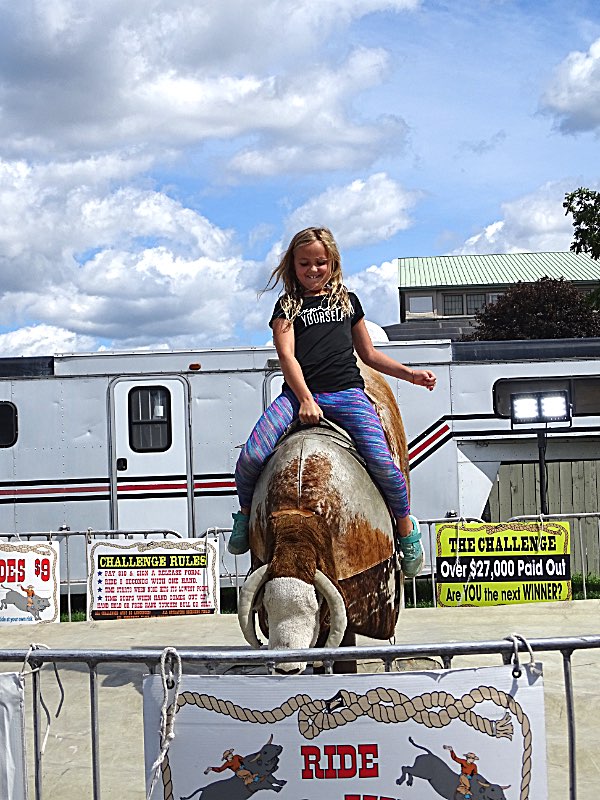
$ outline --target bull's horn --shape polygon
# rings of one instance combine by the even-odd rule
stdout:
[[[339,591],[328,577],[318,569],[315,572],[314,584],[316,589],[323,595],[329,607],[330,613],[330,631],[324,647],[331,648],[335,648],[339,646],[345,633],[347,625],[347,617],[345,605],[342,597]]]
[[[500,786],[499,788],[503,789],[503,790],[511,788],[511,785],[507,785],[505,786]]]
[[[261,754],[260,750],[253,759],[245,759],[245,761],[251,763],[255,761],[257,761]],[[273,738],[273,734],[272,733],[269,739],[264,747],[265,747],[269,746],[272,742]]]
[[[244,637],[249,644],[256,649],[260,649],[262,645],[256,634],[255,625],[254,600],[258,592],[266,580],[266,573],[269,565],[263,565],[249,576],[244,583],[241,589],[238,604],[238,620]]]

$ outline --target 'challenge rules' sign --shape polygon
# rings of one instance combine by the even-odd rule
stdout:
[[[214,536],[203,539],[123,541],[93,541],[88,546],[89,571],[88,592],[88,618],[95,620],[214,613],[218,611],[218,541]]]
[[[551,521],[542,523],[532,522],[504,523],[445,523],[436,526],[436,555],[437,603],[442,606],[478,606],[547,601],[569,600],[572,596],[571,583],[569,523]]]

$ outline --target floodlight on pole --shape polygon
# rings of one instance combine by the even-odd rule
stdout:
[[[548,514],[546,470],[545,454],[547,443],[547,425],[554,423],[567,423],[571,424],[572,418],[569,392],[565,390],[554,390],[556,391],[520,393],[511,394],[510,398],[511,412],[511,428],[520,423],[539,426],[537,430],[540,488],[540,508],[542,516]]]
[[[511,423],[516,424],[531,424],[565,422],[570,421],[571,417],[569,394],[565,389],[560,391],[521,393],[511,394]]]

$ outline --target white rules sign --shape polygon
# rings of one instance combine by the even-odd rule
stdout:
[[[97,620],[214,613],[219,611],[218,570],[218,537],[209,537],[201,539],[100,541],[92,541],[88,546],[88,619]]]

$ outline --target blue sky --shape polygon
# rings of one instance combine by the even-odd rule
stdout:
[[[22,355],[99,349],[215,347],[266,343],[273,294],[256,298],[294,231],[307,225],[330,225],[341,247],[347,284],[359,293],[369,318],[383,326],[398,320],[397,280],[392,260],[397,256],[555,250],[568,250],[573,227],[561,208],[564,193],[582,185],[600,189],[600,12],[596,0],[517,2],[513,0],[262,0],[249,6],[244,0],[27,0],[17,3],[0,0],[0,354]]]

